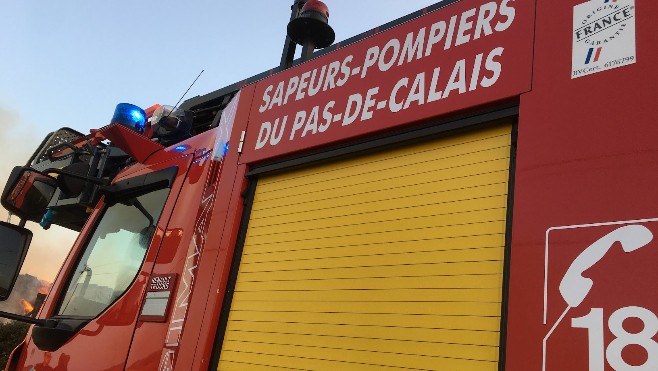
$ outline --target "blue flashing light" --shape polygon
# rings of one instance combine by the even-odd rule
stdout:
[[[224,146],[223,152],[223,156],[225,156],[227,153],[229,149],[229,143],[225,143],[227,144]]]
[[[189,146],[185,145],[180,145],[176,147],[172,150],[179,152],[183,152],[189,148]]]
[[[130,113],[132,117],[135,122],[144,122],[145,120],[145,118],[141,111],[135,110],[134,110],[130,112]]]
[[[132,104],[126,103],[121,103],[117,105],[111,121],[111,123],[118,123],[138,132],[143,134],[146,121],[146,114],[144,110],[137,106]]]

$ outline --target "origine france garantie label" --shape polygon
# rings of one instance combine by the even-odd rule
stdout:
[[[593,0],[574,7],[573,18],[573,34],[572,67],[571,78],[576,78],[636,63],[635,0]]]

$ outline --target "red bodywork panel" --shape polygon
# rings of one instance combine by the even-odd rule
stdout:
[[[188,318],[187,330],[183,332],[177,368],[182,370],[193,369],[204,369],[208,367],[217,332],[220,314],[230,271],[244,204],[243,193],[247,184],[247,166],[238,165],[239,152],[232,150],[227,153],[224,164],[222,180],[218,183],[217,192],[218,198],[209,220],[205,256],[199,263],[197,278],[202,283],[190,300],[190,313],[196,313]],[[249,110],[255,86],[247,86],[240,91],[240,100],[235,115],[235,121],[230,141],[232,148],[236,149],[249,120]]]
[[[140,163],[145,163],[149,156],[165,148],[163,146],[134,131],[120,124],[113,124],[97,130],[91,131],[92,140],[98,142],[106,139],[110,140],[113,144],[124,150],[127,154]]]
[[[610,232],[625,225],[641,225],[658,234],[655,222],[612,224],[605,223],[657,218],[658,194],[655,190],[658,183],[658,128],[655,117],[655,88],[658,82],[658,35],[651,26],[658,11],[658,3],[650,0],[636,0],[637,60],[634,64],[571,80],[573,7],[583,2],[540,0],[537,9],[533,90],[521,97],[514,197],[507,349],[507,371],[542,370],[542,341],[567,305],[556,289],[570,264],[588,246]],[[593,287],[581,305],[570,310],[547,342],[547,371],[588,370],[588,345],[586,328],[571,328],[571,319],[588,315],[592,308],[603,308],[604,347],[608,348],[614,337],[607,324],[612,313],[623,307],[640,306],[658,313],[657,269],[658,241],[632,252],[624,253],[620,242],[616,242],[604,256],[582,275],[592,279]],[[631,364],[639,365],[647,354],[640,346],[632,345],[622,351]],[[543,324],[545,263],[548,268],[547,325]],[[636,333],[639,329],[629,320],[628,329]],[[606,360],[605,370],[613,370]]]

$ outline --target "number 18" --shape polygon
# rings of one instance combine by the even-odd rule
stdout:
[[[658,343],[652,339],[658,332],[658,317],[648,309],[634,306],[621,308],[613,313],[608,320],[608,328],[615,337],[605,350],[604,339],[604,321],[602,308],[592,308],[588,315],[572,319],[571,327],[576,328],[584,328],[588,330],[589,355],[589,371],[604,371],[604,363],[606,359],[612,368],[618,371],[658,371]],[[647,351],[647,361],[642,365],[636,366],[628,364],[622,357],[622,350],[629,345],[639,345]],[[644,328],[639,333],[630,333],[623,328],[622,323],[629,318],[638,318],[643,322]]]

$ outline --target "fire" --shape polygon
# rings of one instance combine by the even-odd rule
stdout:
[[[28,314],[33,311],[34,308],[32,304],[31,304],[26,300],[22,298],[20,299],[21,301],[23,306],[24,312],[24,314]]]

